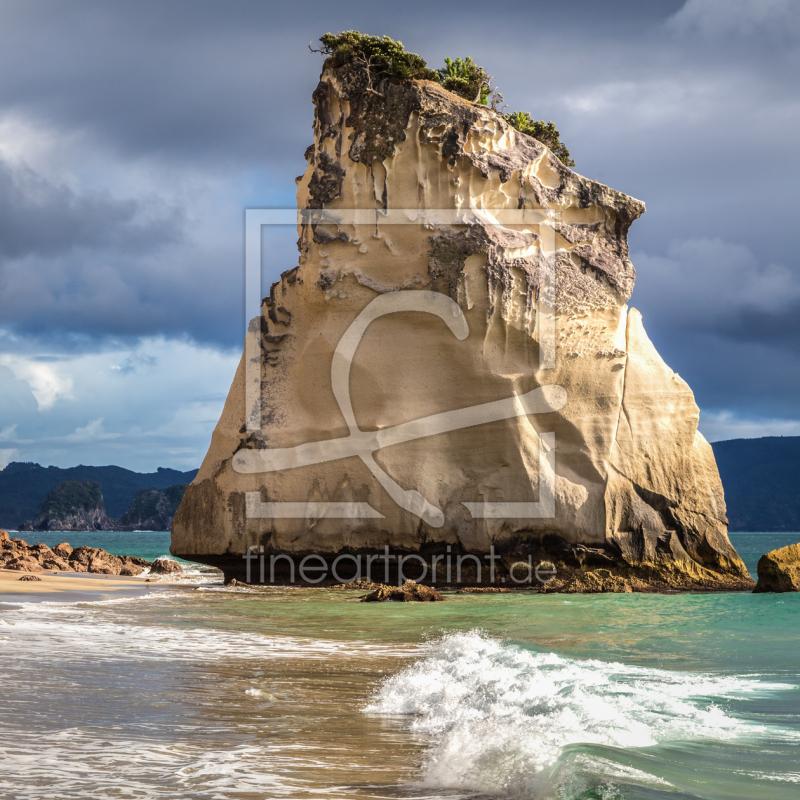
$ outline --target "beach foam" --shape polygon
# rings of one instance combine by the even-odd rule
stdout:
[[[580,661],[549,653],[535,652],[475,633],[452,634],[431,645],[425,658],[386,680],[365,710],[369,713],[413,715],[411,730],[429,737],[432,742],[423,776],[423,786],[540,797],[592,767],[585,757],[572,752],[581,744],[637,749],[670,741],[717,740],[758,737],[766,728],[730,716],[720,706],[730,697],[794,688],[783,684],[766,684],[754,678],[674,672],[592,660]],[[640,774],[635,782],[664,786],[657,777]]]

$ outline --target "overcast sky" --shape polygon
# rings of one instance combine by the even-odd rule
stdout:
[[[800,434],[800,267],[797,255],[796,187],[800,173],[800,0],[580,1],[435,4],[410,0],[388,7],[376,2],[275,2],[180,0],[4,0],[0,7],[0,468],[13,459],[65,466],[113,463],[139,470],[198,467],[238,363],[243,325],[243,209],[294,205],[295,176],[303,173],[313,114],[311,99],[322,61],[306,47],[323,33],[354,28],[399,39],[435,67],[447,56],[471,55],[493,75],[509,106],[556,122],[580,172],[647,202],[647,214],[634,224],[629,241],[638,279],[631,304],[643,312],[646,329],[667,363],[690,383],[701,409],[701,428],[709,439]],[[271,280],[296,263],[294,229],[274,233],[264,278]]]

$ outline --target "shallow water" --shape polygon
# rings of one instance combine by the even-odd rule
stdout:
[[[5,688],[0,741],[0,797],[380,798],[391,797],[647,798],[796,799],[800,793],[800,635],[800,595],[706,594],[676,595],[452,595],[442,604],[359,604],[353,592],[290,589],[240,594],[217,586],[195,590],[162,587],[145,598],[74,604],[0,605],[0,656]]]

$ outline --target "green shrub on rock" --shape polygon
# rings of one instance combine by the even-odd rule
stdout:
[[[468,56],[464,59],[458,58],[454,60],[450,58],[445,58],[445,67],[438,70],[438,75],[441,83],[444,88],[466,99],[487,106],[492,93],[491,78],[482,67],[478,66],[471,57]]]
[[[492,84],[492,77],[470,57],[452,59],[445,57],[445,67],[432,71],[421,56],[406,51],[402,43],[387,36],[371,36],[352,29],[337,34],[327,33],[320,37],[321,49],[312,51],[327,55],[326,66],[336,69],[352,63],[369,71],[368,91],[381,95],[373,86],[373,79],[430,80],[441,84],[443,88],[465,99],[496,110],[503,97]],[[571,167],[575,165],[553,122],[536,121],[528,112],[518,111],[502,115],[506,121],[516,129],[536,139],[549,148],[564,165]]]
[[[319,39],[322,44],[321,52],[328,57],[330,67],[337,68],[349,63],[361,64],[377,76],[386,75],[402,79],[425,79],[439,81],[438,74],[427,67],[425,60],[416,54],[405,51],[402,42],[396,41],[387,36],[377,37],[350,30],[338,34],[326,33]]]
[[[566,147],[560,140],[560,134],[552,121],[547,122],[534,120],[528,112],[517,111],[503,115],[505,120],[515,129],[536,139],[546,146],[567,166],[574,167],[575,163]]]

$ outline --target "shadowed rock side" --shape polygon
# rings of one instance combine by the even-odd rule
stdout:
[[[333,70],[327,64],[315,93],[314,143],[306,152],[308,167],[298,181],[299,209],[359,209],[366,213],[353,222],[299,225],[299,264],[283,274],[263,303],[261,339],[261,430],[247,431],[243,358],[201,469],[187,491],[172,527],[172,554],[222,567],[227,578],[244,576],[243,554],[249,545],[264,546],[266,554],[323,554],[391,552],[420,553],[428,562],[435,553],[485,554],[494,545],[501,574],[520,558],[550,559],[561,572],[554,588],[581,590],[669,588],[752,588],[745,567],[728,540],[723,492],[711,448],[697,430],[698,409],[688,385],[663,362],[645,333],[640,313],[627,307],[636,274],[628,258],[627,231],[645,205],[565,167],[541,143],[513,129],[494,111],[463,100],[429,81],[373,80],[354,64]],[[423,290],[442,294],[458,305],[469,333],[460,341],[438,316],[414,311],[385,315],[367,326],[353,358],[349,382],[354,416],[361,431],[380,431],[427,416],[522,395],[541,386],[563,386],[568,400],[561,410],[502,419],[385,447],[374,453],[375,462],[405,490],[415,490],[443,514],[443,524],[427,522],[394,502],[362,459],[354,456],[271,472],[236,472],[233,458],[260,448],[286,448],[349,436],[349,429],[331,386],[331,365],[338,342],[359,313],[380,295]],[[467,503],[540,502],[540,433],[555,434],[555,511],[538,518],[475,518]],[[545,278],[543,246],[555,237],[554,300],[557,316],[555,358],[550,364],[538,345],[547,321],[536,311]],[[252,509],[279,502],[321,503],[307,519],[247,518],[248,493]],[[427,219],[424,224],[386,224],[387,212],[412,222],[420,210],[476,210],[469,218]],[[336,519],[324,510],[331,503],[369,503],[374,518]],[[487,583],[487,569],[464,576],[461,583]],[[541,226],[543,212],[551,214],[552,227]],[[603,570],[580,584],[581,574]]]

